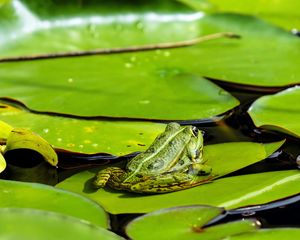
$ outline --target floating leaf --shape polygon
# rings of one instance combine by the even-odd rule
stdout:
[[[248,111],[250,115],[256,126],[279,131],[290,134],[297,137],[300,137],[300,128],[299,124],[300,118],[300,107],[297,103],[300,99],[300,87],[293,87],[273,95],[264,96],[255,101],[251,106]]]
[[[97,48],[122,47],[145,44],[151,44],[163,42],[179,41],[192,38],[197,37],[199,31],[197,27],[197,21],[202,15],[174,1],[166,1],[162,2],[158,1],[131,3],[118,0],[113,0],[104,3],[97,1],[64,3],[48,0],[44,0],[44,5],[33,1],[17,0],[9,1],[3,6],[0,5],[0,21],[1,29],[0,50],[2,56],[34,55],[34,54],[89,50]]]
[[[58,116],[36,114],[17,108],[10,106],[6,104],[0,103],[0,119],[7,121],[10,124],[15,127],[27,128],[43,137],[47,141],[56,148],[74,152],[89,154],[97,153],[101,152],[119,156],[139,151],[144,151],[153,141],[158,134],[164,131],[165,124],[147,122],[129,121],[88,120],[62,117]]]
[[[6,123],[2,121],[0,121],[0,140],[4,139],[8,139],[7,138],[13,128],[9,125]],[[0,107],[1,108],[1,104]],[[1,113],[1,109],[0,110]]]
[[[192,4],[195,2],[201,2],[203,1],[185,0],[180,1],[184,2],[198,10],[221,12],[230,12],[248,14],[260,17],[270,22],[285,28],[288,30],[295,29],[300,29],[300,15],[298,10],[300,6],[299,1],[295,0],[278,0],[274,1],[270,4],[266,4],[265,0],[248,0],[244,1],[234,0],[228,0],[224,1],[216,0],[208,0],[206,4]]]
[[[216,239],[222,239],[232,235],[239,234],[256,230],[256,222],[250,220],[227,223],[205,228],[202,227],[216,217],[221,214],[223,209],[214,207],[204,206],[190,206],[188,207],[181,207],[161,210],[147,214],[135,219],[127,225],[126,232],[131,239],[199,239],[211,240]],[[163,231],[152,231],[158,226]]]
[[[129,193],[122,191],[117,191],[106,188],[95,191],[92,187],[92,181],[98,169],[78,173],[58,184],[57,187],[80,193],[96,201],[109,212],[114,214],[129,213],[143,213],[169,207],[199,204],[203,204],[219,206],[223,206],[227,208],[233,208],[247,205],[264,203],[295,194],[299,191],[298,185],[300,180],[300,175],[298,171],[277,172],[261,174],[254,174],[236,177],[225,178],[212,181],[214,182],[189,189],[171,193],[152,195],[145,195]],[[264,151],[264,145],[256,143],[227,143],[229,151],[225,151],[224,144],[217,144],[204,147],[204,158],[208,157],[208,163],[216,172],[220,171],[224,175],[226,170],[231,172],[264,159],[270,154],[272,144],[274,152],[280,145],[279,143],[268,144],[268,152]],[[281,187],[276,188],[272,185],[278,185]]]
[[[300,229],[298,228],[276,228],[272,229],[263,229],[250,233],[240,234],[242,235],[231,236],[225,239],[232,240],[270,240],[270,239],[274,240],[291,239],[299,239],[300,237]]]
[[[6,146],[4,153],[15,150],[20,149],[29,149],[37,152],[42,155],[45,160],[46,161],[53,166],[56,166],[58,163],[58,158],[56,153],[49,143],[39,136],[31,131],[25,129],[19,128],[14,128],[9,135],[7,139]]]
[[[105,229],[75,218],[55,213],[30,209],[23,209],[5,208],[0,210],[0,239],[14,239],[35,240],[42,239],[49,240],[64,239],[68,240],[75,239],[96,239],[119,240],[123,238]]]
[[[103,209],[96,203],[86,198],[74,193],[62,190],[46,185],[34,183],[27,183],[12,181],[0,180],[0,208],[28,208],[44,210],[65,214],[88,221],[94,224],[105,228],[108,227],[108,221],[107,216]]]

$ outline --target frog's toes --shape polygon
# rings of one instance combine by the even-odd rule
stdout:
[[[93,186],[96,188],[103,188],[106,184],[109,178],[110,178],[110,174],[105,172],[99,172],[96,176],[93,182]]]

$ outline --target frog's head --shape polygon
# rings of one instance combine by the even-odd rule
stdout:
[[[187,151],[189,155],[189,157],[193,160],[202,158],[203,142],[203,131],[199,130],[197,127],[189,125],[190,126],[184,126],[184,131],[189,137],[189,139],[187,145]]]

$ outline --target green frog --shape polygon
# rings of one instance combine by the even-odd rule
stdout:
[[[209,176],[212,170],[210,166],[206,165],[202,155],[203,149],[203,139],[202,132],[193,126],[181,126],[177,123],[173,122],[167,125],[165,131],[158,136],[146,151],[137,155],[128,162],[124,170],[118,167],[109,167],[98,172],[94,181],[95,188],[103,188],[106,184],[110,187],[115,189],[141,193],[160,193],[176,191],[189,188],[204,183],[209,182],[212,176]]]

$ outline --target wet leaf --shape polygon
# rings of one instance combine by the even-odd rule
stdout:
[[[0,239],[18,239],[31,240],[46,239],[44,240],[64,239],[68,240],[75,239],[98,239],[117,240],[123,239],[115,234],[103,228],[88,223],[88,222],[71,217],[55,213],[30,209],[23,209],[5,208],[0,210]],[[18,223],[16,229],[16,223]]]
[[[300,138],[300,128],[299,124],[300,118],[300,107],[297,103],[300,99],[300,87],[293,87],[273,95],[264,96],[255,101],[251,106],[248,111],[253,121],[256,126],[268,129],[280,131]]]
[[[6,123],[2,121],[0,121],[0,140],[4,139],[8,139],[7,138],[13,128],[9,125]],[[0,107],[1,108],[1,104]],[[1,113],[1,109],[0,110]]]
[[[299,239],[300,237],[300,229],[298,228],[276,228],[272,229],[263,229],[256,231],[252,233],[247,233],[235,236],[232,236],[226,239],[230,240],[267,240],[271,239],[273,240],[292,239]]]
[[[300,175],[298,171],[287,171],[256,174],[219,179],[207,184],[185,190],[171,193],[152,195],[147,195],[128,193],[124,191],[117,191],[106,188],[95,191],[92,187],[92,181],[98,169],[94,169],[78,173],[58,184],[57,187],[80,193],[96,201],[109,212],[114,214],[129,213],[143,213],[169,207],[199,204],[204,204],[218,206],[223,206],[227,208],[234,208],[252,204],[259,204],[264,203],[295,194],[299,191],[298,185],[300,180]],[[205,150],[204,157],[215,156],[208,159],[208,164],[211,165],[215,172],[219,171],[224,175],[226,170],[231,172],[264,159],[271,153],[271,147],[273,144],[273,152],[279,147],[281,143],[275,143],[268,145],[268,151],[264,151],[264,145],[256,143],[226,143],[228,146],[228,151],[224,151],[224,144],[209,145],[211,150]],[[209,147],[207,145],[204,149]]]
[[[196,9],[201,10],[212,12],[212,11],[219,12],[228,12],[248,14],[253,15],[285,28],[288,30],[295,29],[300,29],[300,15],[298,10],[300,6],[299,1],[295,0],[282,0],[272,1],[271,4],[266,4],[265,0],[248,0],[244,1],[234,0],[228,0],[224,1],[218,0],[208,0],[206,4],[192,4],[196,1],[192,0],[182,0],[182,2],[185,2]],[[202,2],[201,0],[197,2]]]
[[[164,131],[165,124],[147,122],[129,121],[90,120],[69,118],[58,116],[35,114],[28,111],[10,106],[6,104],[0,103],[0,119],[7,121],[11,126],[26,128],[38,134],[53,146],[58,149],[88,154],[99,153],[107,153],[118,156],[125,155],[133,152],[144,151],[153,141],[158,134]]]
[[[250,220],[227,223],[205,228],[202,227],[216,217],[221,214],[223,209],[214,207],[204,206],[189,206],[187,207],[182,207],[166,209],[161,210],[147,214],[135,219],[127,225],[126,232],[131,239],[182,239],[206,239],[204,240],[222,239],[233,235],[256,230],[256,222]],[[158,227],[163,230],[159,231],[154,231],[152,230]]]
[[[0,208],[29,208],[55,212],[67,215],[88,221],[96,225],[106,228],[108,227],[108,221],[107,216],[103,209],[96,203],[80,195],[76,194],[49,186],[35,183],[27,183],[4,180],[0,180]]]
[[[42,155],[46,162],[47,162],[53,166],[56,166],[58,163],[58,158],[56,153],[49,143],[39,136],[31,131],[25,129],[19,128],[14,128],[8,136],[4,153],[15,150],[20,149],[29,149],[37,152]]]

